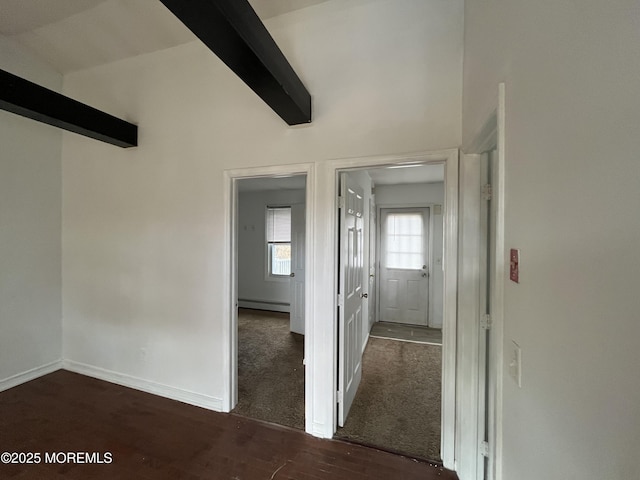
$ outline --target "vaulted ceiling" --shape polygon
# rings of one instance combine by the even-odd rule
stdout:
[[[158,0],[0,0],[0,33],[16,41],[32,51],[61,73],[66,73],[178,45],[195,40],[195,36]],[[262,20],[295,10],[312,6],[328,0],[249,0]]]

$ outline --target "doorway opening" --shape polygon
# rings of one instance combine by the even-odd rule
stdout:
[[[338,427],[335,437],[429,460],[442,461],[442,373],[443,357],[442,334],[444,314],[444,242],[445,163],[413,163],[408,164],[345,170],[339,172],[340,207],[338,232],[339,256],[337,264],[339,290],[338,353]]]
[[[338,238],[337,231],[337,174],[344,170],[418,164],[445,164],[445,201],[443,207],[443,273],[444,279],[442,339],[442,390],[440,454],[444,468],[455,469],[456,435],[456,364],[458,229],[458,149],[373,157],[336,159],[317,163],[294,164],[224,170],[224,235],[221,239],[223,254],[221,261],[226,281],[220,285],[225,319],[220,332],[225,340],[221,366],[224,376],[222,409],[229,413],[238,401],[237,376],[237,247],[235,238],[237,227],[236,184],[242,178],[306,175],[306,234],[307,238],[305,280],[305,333],[304,340],[305,370],[305,431],[317,437],[333,438],[338,424],[340,391],[338,379],[348,357],[361,363],[362,351],[355,349],[348,350],[353,357],[338,352],[345,344],[343,334],[339,334],[337,275]]]
[[[243,416],[304,430],[305,426],[305,400],[304,339],[305,329],[306,175],[290,175],[235,179],[235,226],[234,243],[236,276],[235,331],[237,340],[236,357],[236,382],[237,401],[232,412]]]

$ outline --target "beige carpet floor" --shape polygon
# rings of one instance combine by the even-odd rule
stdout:
[[[377,338],[370,338],[363,357],[363,376],[344,428],[338,428],[337,437],[429,460],[440,460],[441,384],[441,346]]]
[[[304,373],[303,358],[304,336],[289,332],[289,314],[245,309],[239,309],[238,320],[238,403],[233,412],[247,417],[300,429],[304,429]]]

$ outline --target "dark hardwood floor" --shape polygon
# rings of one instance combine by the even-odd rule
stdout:
[[[40,462],[30,464],[0,463],[0,479],[152,479],[307,480],[330,479],[334,480],[457,479],[456,475],[435,464],[417,461],[366,447],[330,440],[317,439],[302,432],[229,414],[219,413],[61,370],[0,393],[0,452],[40,453]],[[77,451],[97,455],[93,458]],[[107,463],[88,463],[97,459]],[[51,463],[52,453],[54,457],[59,463]]]

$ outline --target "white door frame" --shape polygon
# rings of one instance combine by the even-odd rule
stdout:
[[[227,299],[223,307],[224,318],[222,334],[225,340],[223,354],[223,378],[224,384],[223,411],[230,412],[238,402],[237,355],[238,351],[237,338],[237,218],[237,181],[241,179],[261,177],[265,178],[295,175],[306,175],[305,237],[313,240],[314,217],[314,197],[315,173],[314,163],[286,165],[226,170],[223,172],[224,218],[224,271],[223,298]],[[313,324],[313,296],[315,281],[313,273],[313,241],[305,244],[305,332],[309,331],[308,325]],[[312,402],[308,401],[309,386],[312,382],[309,372],[305,372],[305,419],[312,419]],[[305,335],[304,348],[306,359],[312,348],[311,335]]]
[[[331,160],[323,163],[318,169],[317,202],[317,231],[322,233],[323,242],[316,246],[317,276],[323,280],[316,285],[316,299],[325,300],[316,303],[316,319],[331,319],[331,328],[324,331],[324,340],[330,343],[316,346],[333,353],[332,358],[327,358],[319,375],[330,381],[322,386],[326,389],[317,394],[315,399],[322,402],[325,422],[329,420],[331,425],[322,424],[323,432],[330,426],[332,437],[337,425],[336,417],[337,351],[337,300],[336,263],[337,253],[337,216],[338,172],[344,170],[407,164],[429,164],[440,163],[445,165],[444,238],[444,279],[443,326],[441,454],[444,466],[453,470],[455,457],[456,341],[457,298],[458,186],[458,149],[388,156],[367,157]],[[331,392],[331,402],[327,399],[323,392]],[[318,382],[316,388],[322,387]]]
[[[496,149],[498,154],[493,163],[492,194],[492,219],[494,223],[494,247],[490,266],[491,274],[490,298],[491,306],[491,341],[488,361],[489,381],[487,385],[489,397],[488,414],[488,480],[502,480],[502,431],[504,296],[504,284],[506,272],[506,256],[504,230],[505,206],[505,83],[499,83],[495,108],[463,155],[461,163],[461,251],[459,323],[458,342],[464,347],[458,358],[458,386],[456,438],[456,469],[461,479],[478,479],[480,471],[477,464],[479,456],[478,427],[482,425],[479,409],[478,386],[480,328],[479,324],[480,310],[479,291],[481,283],[479,266],[482,253],[479,251],[481,227],[477,214],[480,197],[480,157],[483,152]]]

